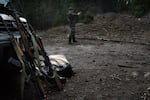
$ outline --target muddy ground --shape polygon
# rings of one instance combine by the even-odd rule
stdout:
[[[49,90],[49,100],[144,100],[145,94],[148,94],[147,90],[150,86],[150,27],[149,29],[150,23],[150,16],[145,16],[141,18],[136,18],[132,16],[124,14],[118,14],[110,13],[96,16],[93,23],[86,25],[82,23],[78,23],[76,30],[76,35],[78,42],[72,45],[68,45],[67,32],[68,34],[68,26],[65,26],[54,28],[40,34],[43,39],[44,44],[46,50],[48,54],[61,54],[65,55],[70,62],[73,67],[73,71],[77,73],[71,79],[67,79],[67,81],[62,91],[55,91]],[[150,100],[150,99],[145,100]]]

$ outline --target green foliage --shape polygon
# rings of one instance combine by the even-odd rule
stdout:
[[[129,13],[130,12],[134,15],[138,17],[140,17],[146,13],[148,12],[150,4],[150,1],[148,0],[134,0],[130,3],[129,7],[128,11],[129,9]]]
[[[81,21],[85,23],[89,23],[92,22],[94,14],[100,13],[111,12],[109,11],[121,12],[125,11],[130,12],[136,16],[141,16],[150,10],[150,0],[18,0],[12,0],[13,2],[16,6],[16,8],[22,10],[23,12],[27,17],[33,26],[38,29],[46,29],[50,27],[66,24],[67,24],[66,15],[67,11],[69,7],[70,6],[74,7],[78,11],[82,11],[81,20]],[[127,2],[127,1],[128,1],[128,5]]]
[[[88,11],[83,15],[82,22],[86,24],[91,23],[94,19],[94,15],[90,12]]]
[[[139,5],[134,6],[132,9],[131,7],[131,11],[133,14],[134,15],[137,17],[138,17],[142,16],[145,12],[145,8],[144,10],[143,6]]]
[[[114,11],[119,12],[121,12],[127,9],[128,8],[125,1],[123,0],[121,0],[117,1],[117,0],[113,3],[115,4],[114,9]]]
[[[56,15],[58,16],[54,16],[56,17],[54,18],[52,24],[54,25],[52,26],[64,25],[62,24],[67,24],[66,16],[60,15]]]

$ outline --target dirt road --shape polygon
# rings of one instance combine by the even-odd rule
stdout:
[[[143,97],[142,97],[146,89],[147,89],[150,84],[150,66],[149,68],[150,62],[150,51],[149,53],[150,47],[146,45],[140,45],[129,43],[118,43],[102,41],[83,40],[79,40],[79,44],[70,45],[61,42],[54,45],[50,45],[46,46],[46,51],[50,54],[64,54],[68,59],[72,65],[73,69],[76,73],[76,75],[70,79],[68,79],[63,91],[57,91],[50,93],[50,99],[48,100],[142,100]]]
[[[107,15],[99,27],[92,23],[93,28],[89,27],[91,26],[78,27],[77,36],[79,42],[75,44],[71,45],[67,45],[66,35],[60,33],[66,31],[59,31],[57,28],[56,34],[51,34],[48,36],[43,36],[46,50],[48,54],[64,54],[70,62],[73,67],[73,69],[77,74],[71,78],[67,80],[63,91],[50,91],[49,96],[50,94],[49,100],[144,100],[144,93],[146,93],[149,86],[150,88],[150,45],[143,45],[149,43],[149,39],[148,35],[142,35],[149,33],[149,29],[146,30],[144,25],[146,25],[145,23],[141,25],[141,23],[135,25],[130,25],[131,29],[128,30],[126,26],[125,30],[119,30],[124,26],[121,20],[116,22],[117,19],[112,19],[111,24],[118,23],[116,24],[111,26],[111,29],[107,27],[106,23],[110,25],[110,21],[107,18],[107,23],[106,20]],[[97,39],[97,36],[99,36],[109,40],[116,40],[123,41],[125,42],[107,41],[103,41],[103,39]],[[145,31],[138,31],[139,24],[144,27],[139,27]],[[130,20],[130,16],[127,21],[129,22],[134,19]],[[78,34],[84,32],[88,34]],[[116,36],[117,33],[121,35]],[[128,43],[130,42],[137,42],[135,43]],[[110,32],[107,34],[107,30]],[[89,39],[93,37],[95,39]],[[146,21],[147,25],[149,23]],[[117,29],[115,28],[117,25]],[[100,34],[105,33],[106,34]],[[93,27],[98,27],[96,28]]]

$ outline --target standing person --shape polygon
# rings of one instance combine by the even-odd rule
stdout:
[[[67,14],[67,17],[69,24],[70,29],[69,36],[68,44],[73,44],[71,43],[77,42],[75,38],[75,25],[77,21],[78,15],[80,15],[80,12],[76,13],[75,14],[75,10],[71,7],[70,6]]]

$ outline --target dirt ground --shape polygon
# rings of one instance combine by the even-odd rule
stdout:
[[[62,91],[49,91],[49,100],[150,100],[150,99],[145,99],[146,95],[150,95],[148,92],[148,88],[150,88],[150,44],[149,46],[150,40],[150,16],[145,16],[141,18],[136,18],[132,16],[124,14],[118,14],[110,13],[96,16],[93,23],[87,25],[80,23],[77,24],[76,35],[78,42],[72,45],[68,45],[67,35],[68,31],[68,27],[66,26],[59,27],[47,30],[47,31],[40,34],[43,39],[44,44],[46,50],[48,54],[61,54],[65,55],[70,62],[73,67],[73,71],[77,73],[71,79],[67,79],[67,81]]]

